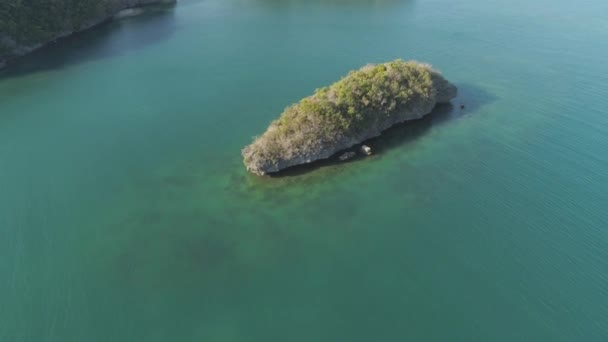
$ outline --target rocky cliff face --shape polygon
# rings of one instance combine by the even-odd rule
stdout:
[[[93,27],[111,19],[120,12],[126,9],[137,8],[150,5],[176,3],[177,0],[97,0],[73,2],[61,1],[50,2],[46,1],[39,2],[35,1],[14,4],[12,0],[0,0],[0,68],[4,67],[9,60],[22,56],[40,48],[53,41]]]
[[[277,172],[289,167],[328,158],[337,153],[369,139],[380,135],[383,131],[396,124],[421,118],[432,111],[436,104],[448,102],[457,95],[457,88],[446,80],[437,72],[426,65],[414,62],[395,61],[377,66],[369,66],[355,72],[328,88],[323,88],[314,95],[287,109],[280,119],[272,123],[265,133],[242,151],[246,167],[250,172],[260,175]],[[322,133],[331,129],[331,135]],[[336,128],[336,122],[340,123],[340,127]]]

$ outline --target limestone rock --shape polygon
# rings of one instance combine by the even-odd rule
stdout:
[[[242,150],[245,166],[250,172],[260,175],[277,172],[289,167],[328,158],[339,152],[379,135],[385,130],[396,124],[421,118],[432,111],[436,104],[448,102],[457,95],[457,88],[449,82],[438,72],[428,65],[412,61],[408,62],[398,60],[377,65],[369,65],[351,73],[331,86],[319,89],[314,94],[287,108],[281,116],[271,124],[264,134],[255,139],[253,143]]]
[[[356,153],[352,151],[348,151],[339,156],[339,160],[342,161],[346,161],[351,159],[355,157],[356,155]]]
[[[360,149],[362,154],[369,156],[372,155],[372,151],[370,147],[366,145],[362,145]]]

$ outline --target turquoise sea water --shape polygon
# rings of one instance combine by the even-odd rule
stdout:
[[[608,341],[608,2],[601,0],[569,1],[445,0],[184,0],[174,9],[113,23],[64,41],[28,57],[0,75],[0,341],[587,341]],[[364,160],[294,172],[280,178],[260,178],[245,173],[239,151],[289,104],[364,64],[399,58],[430,62],[461,89],[453,107],[441,107],[425,120],[390,131],[385,138],[370,142],[377,154]]]

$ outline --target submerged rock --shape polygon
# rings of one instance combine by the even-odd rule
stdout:
[[[389,127],[401,122],[418,119],[431,112],[436,104],[448,102],[456,96],[458,90],[427,64],[410,61],[395,60],[384,64],[369,65],[350,73],[344,78],[328,87],[318,89],[314,94],[287,108],[280,117],[271,124],[263,135],[255,139],[253,143],[243,149],[244,164],[250,172],[260,175],[276,172],[289,167],[327,158],[337,153],[378,135]]]

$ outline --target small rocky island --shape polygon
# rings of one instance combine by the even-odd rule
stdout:
[[[279,118],[272,122],[264,134],[256,138],[253,143],[242,150],[245,166],[250,172],[260,175],[277,172],[289,167],[328,158],[339,152],[379,135],[385,130],[396,124],[421,118],[432,111],[436,104],[448,102],[457,95],[457,88],[446,80],[440,73],[426,64],[410,61],[395,60],[387,63],[366,66],[358,70],[350,72],[346,77],[328,87],[316,90],[314,94],[287,108]]]

